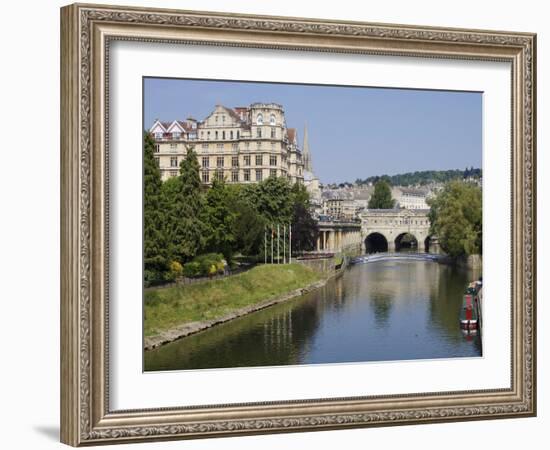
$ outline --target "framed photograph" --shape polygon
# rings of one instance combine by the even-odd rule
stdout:
[[[440,28],[236,14],[74,4],[61,9],[61,276],[61,441],[74,446],[160,440],[532,416],[536,414],[536,185],[536,36],[531,33]]]

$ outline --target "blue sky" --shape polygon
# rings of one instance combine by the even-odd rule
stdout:
[[[422,170],[462,169],[468,166],[481,167],[482,155],[482,94],[478,92],[437,91],[381,88],[308,85],[200,80],[144,78],[144,128],[149,129],[156,117],[163,121],[182,120],[190,115],[202,121],[219,103],[229,107],[246,106],[255,102],[274,102],[283,105],[288,127],[297,128],[300,142],[302,141],[304,126],[307,124],[314,171],[323,183],[350,181],[374,175],[393,174]]]

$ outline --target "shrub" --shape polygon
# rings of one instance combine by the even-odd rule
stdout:
[[[193,277],[197,277],[201,275],[201,266],[198,262],[192,261],[183,266],[183,275],[186,277],[192,278]]]
[[[167,283],[175,281],[176,278],[173,272],[169,271],[168,271],[163,274],[163,282]]]
[[[153,286],[161,284],[165,281],[164,278],[163,273],[159,271],[148,269],[147,268],[144,272],[144,286],[147,287]]]
[[[222,274],[225,272],[225,263],[222,259],[215,264],[215,268],[217,272],[217,273]]]
[[[225,263],[223,259],[223,255],[214,253],[207,254],[198,256],[188,263],[183,266],[183,275],[187,277],[212,276],[219,273],[223,274],[225,269]]]
[[[216,264],[211,264],[208,270],[208,274],[209,276],[213,276],[216,275],[217,271],[217,269]]]
[[[177,261],[171,261],[169,265],[169,267],[170,271],[174,278],[175,278],[182,275],[183,271],[183,266]]]

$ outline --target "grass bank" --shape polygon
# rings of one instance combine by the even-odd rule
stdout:
[[[262,265],[240,274],[210,282],[191,285],[169,287],[145,292],[144,319],[144,336],[153,336],[180,325],[191,322],[201,322],[217,319],[231,312],[301,288],[320,280],[322,275],[300,264],[288,265]]]

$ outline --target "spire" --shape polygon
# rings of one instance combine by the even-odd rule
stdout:
[[[307,124],[305,124],[304,131],[302,154],[304,166],[304,171],[313,172],[312,165],[312,161],[309,146],[308,137]]]

